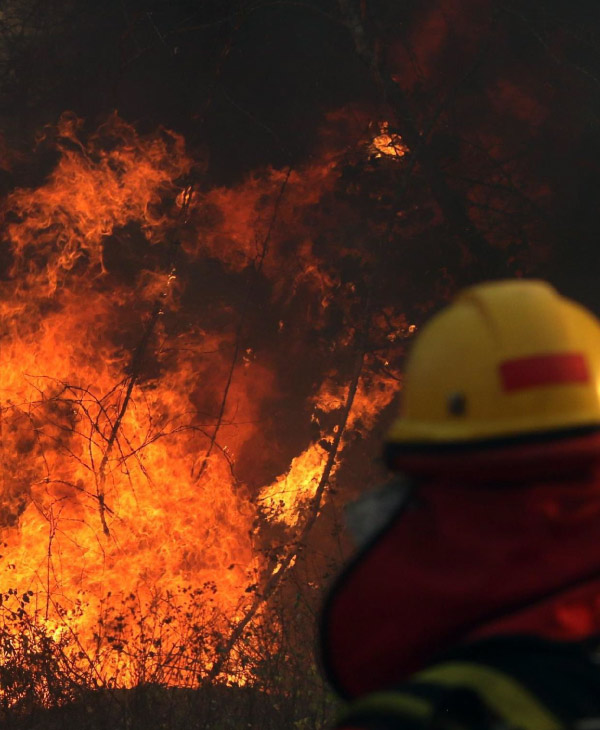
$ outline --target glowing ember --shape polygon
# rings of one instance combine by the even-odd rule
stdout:
[[[374,158],[388,157],[397,158],[403,157],[408,153],[409,149],[404,143],[400,135],[390,132],[389,127],[389,122],[386,121],[379,123],[379,134],[372,139],[371,144],[371,153]]]

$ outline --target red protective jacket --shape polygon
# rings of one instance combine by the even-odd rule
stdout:
[[[397,516],[378,538],[353,561],[334,586],[323,613],[321,639],[323,660],[328,677],[341,695],[351,699],[403,680],[432,661],[438,653],[473,639],[498,634],[531,634],[551,639],[577,640],[600,633],[600,473],[596,469],[576,478],[546,479],[529,484],[515,483],[462,486],[450,480],[435,479],[418,487],[416,501]]]

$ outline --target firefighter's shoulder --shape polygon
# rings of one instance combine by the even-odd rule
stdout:
[[[566,730],[600,728],[600,669],[589,646],[574,642],[557,642],[530,636],[496,636],[456,648],[402,684],[363,696],[353,701],[342,714],[337,725],[339,730]]]

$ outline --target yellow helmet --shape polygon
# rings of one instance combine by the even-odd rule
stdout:
[[[393,453],[428,450],[450,451],[459,447],[505,443],[525,438],[588,432],[600,428],[600,322],[582,306],[561,296],[547,283],[534,280],[506,280],[474,286],[463,291],[452,304],[432,318],[417,337],[407,362],[401,417],[393,424],[388,437],[387,460],[391,465]]]

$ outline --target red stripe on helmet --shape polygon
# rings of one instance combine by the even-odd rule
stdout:
[[[590,382],[590,375],[588,365],[584,356],[579,353],[567,353],[563,354],[542,355],[505,361],[500,364],[500,373],[504,390],[510,391],[539,386],[561,384]]]

